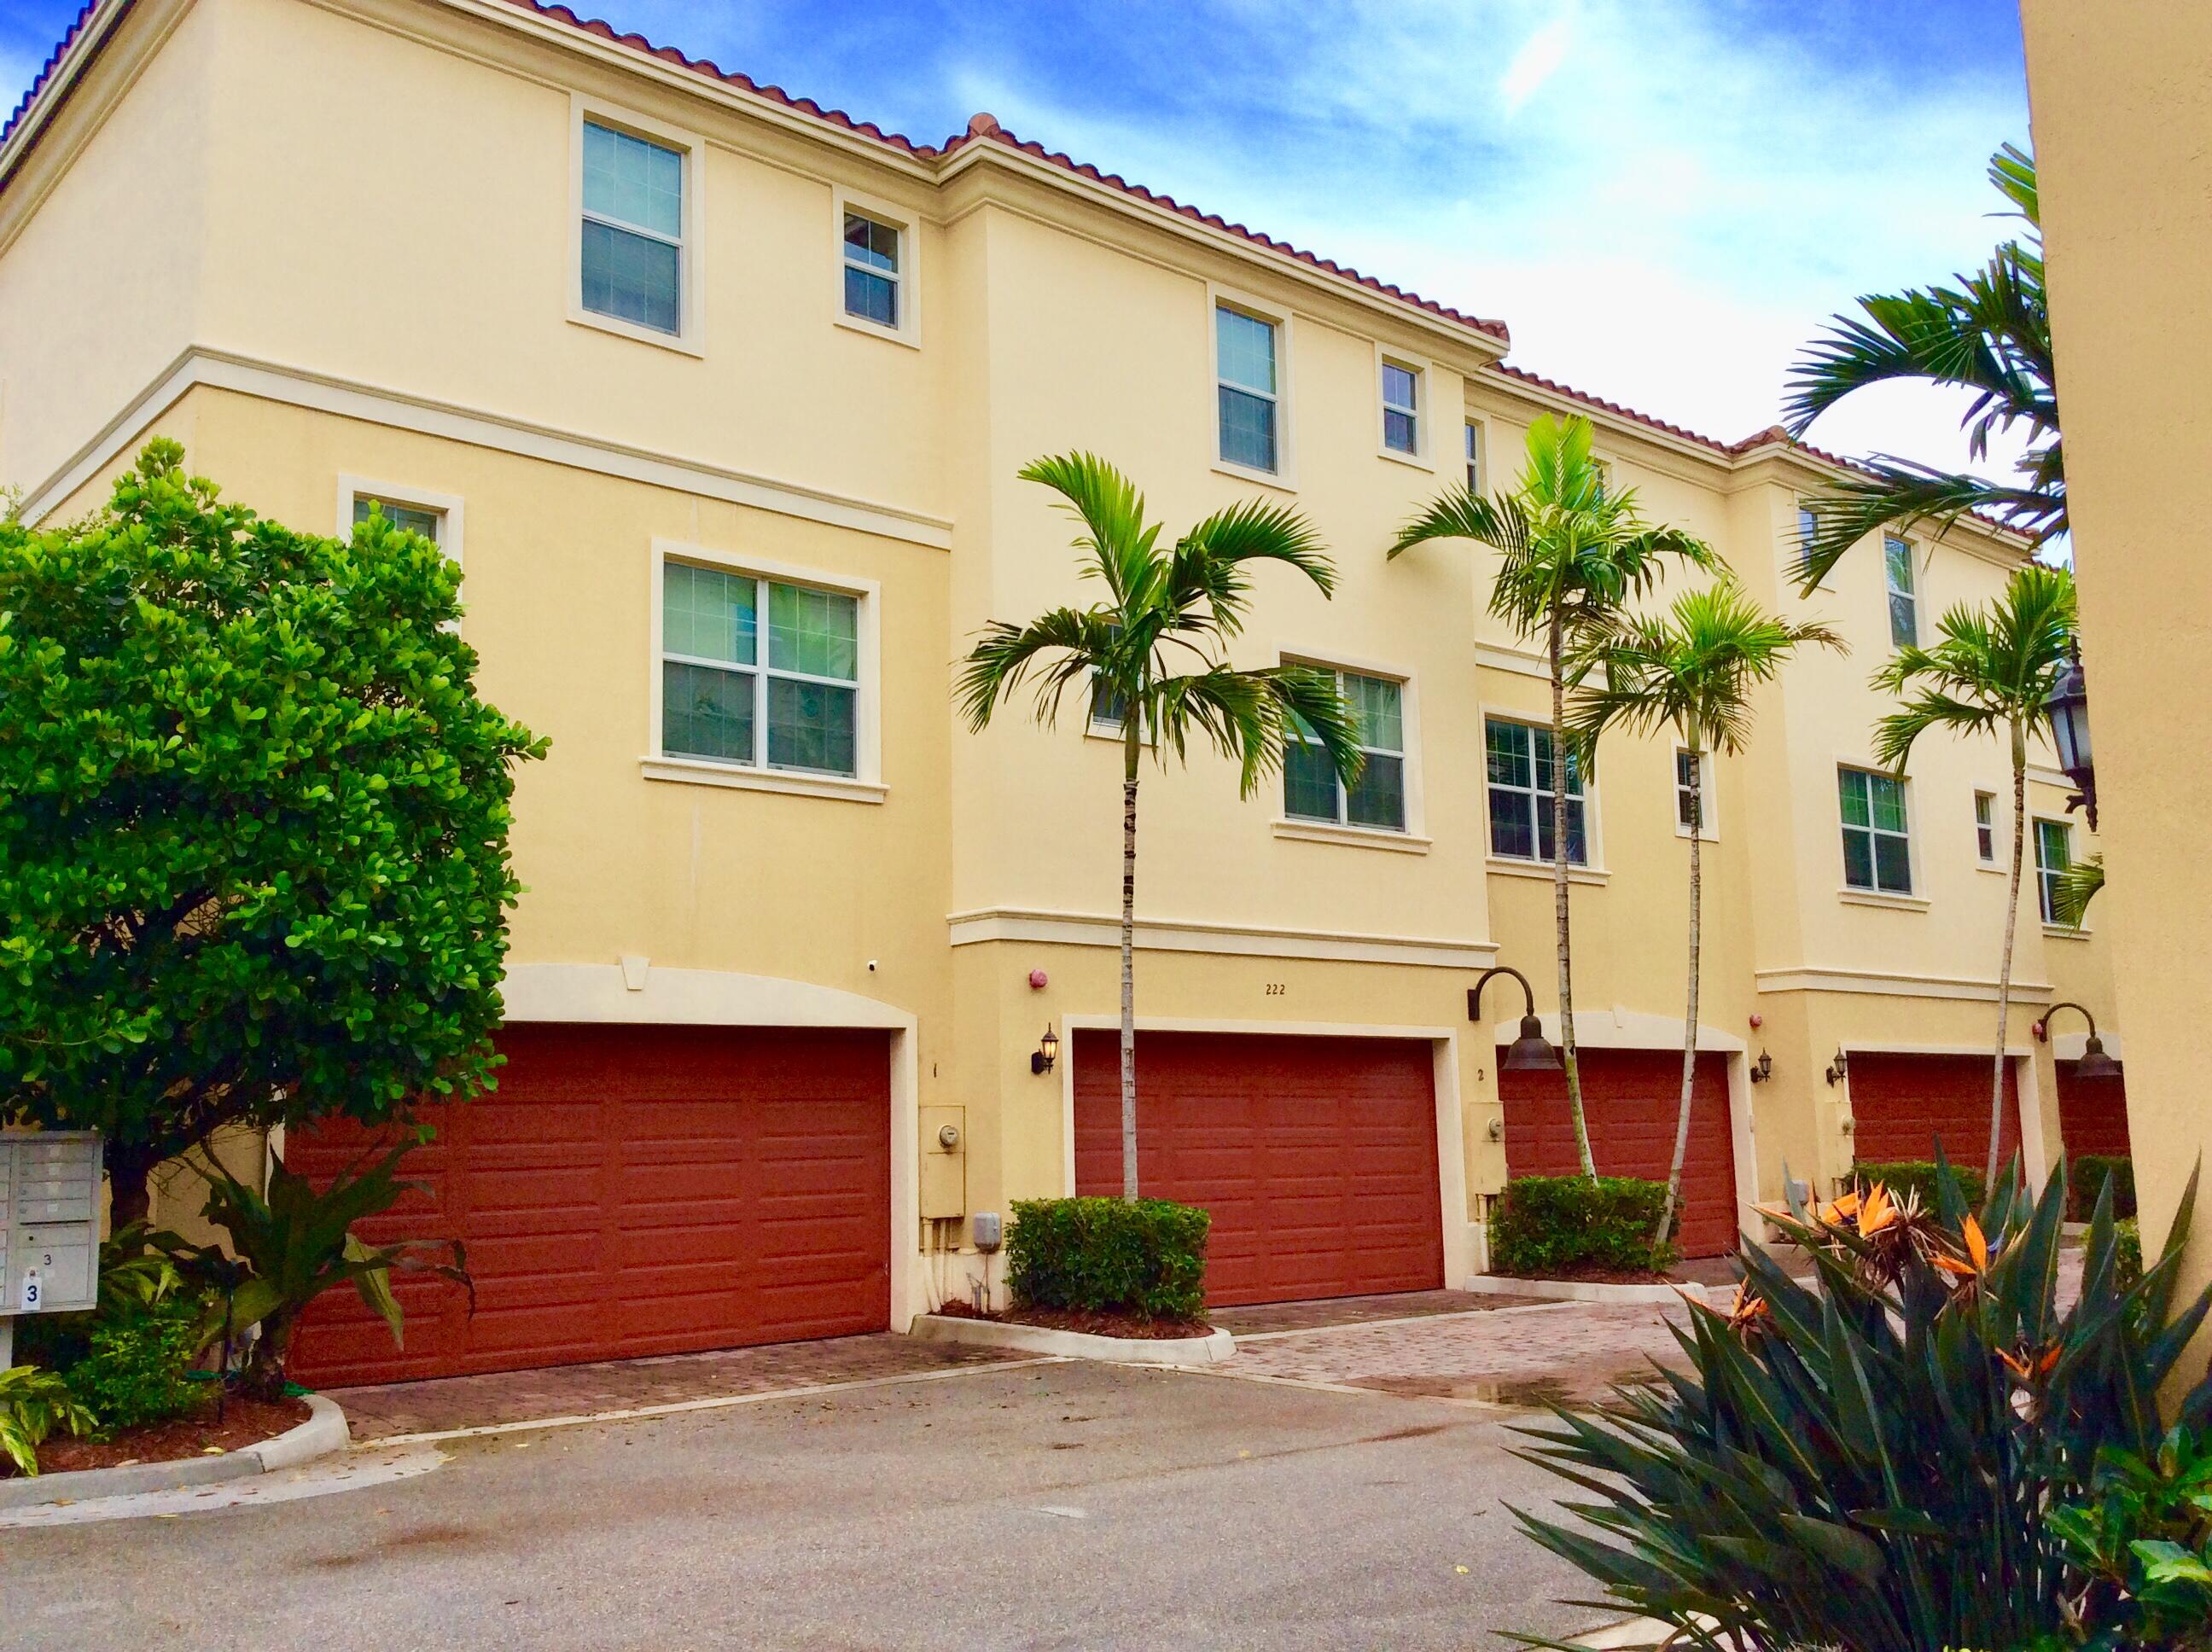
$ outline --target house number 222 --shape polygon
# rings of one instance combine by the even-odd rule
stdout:
[[[1279,982],[1268,982],[1264,985],[1264,994],[1270,997],[1283,996],[1286,994],[1286,983]]]

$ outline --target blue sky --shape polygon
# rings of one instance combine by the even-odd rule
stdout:
[[[2027,139],[2024,77],[2014,0],[1917,0],[1905,27],[1894,0],[1137,0],[1086,6],[1014,6],[963,0],[575,0],[577,9],[926,141],[938,142],[986,108],[1018,134],[1512,327],[1516,364],[1730,440],[1773,422],[1789,360],[1826,318],[1859,293],[1929,280],[1978,260],[2002,232],[1982,168],[2000,141]],[[1813,439],[1841,452],[1899,451],[1943,464],[1965,463],[1953,408],[1927,392],[1899,386],[1830,415]],[[76,11],[77,0],[0,0],[0,94],[10,106]]]

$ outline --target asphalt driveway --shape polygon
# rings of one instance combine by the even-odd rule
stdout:
[[[0,1534],[0,1645],[59,1652],[79,1648],[372,1649],[890,1648],[1471,1648],[1502,1645],[1491,1631],[1571,1631],[1601,1615],[1552,1603],[1581,1589],[1573,1574],[1515,1533],[1503,1503],[1540,1503],[1554,1483],[1511,1456],[1499,1412],[1432,1400],[1069,1364],[1023,1366],[629,1422],[453,1442],[447,1467],[416,1479],[283,1505]]]

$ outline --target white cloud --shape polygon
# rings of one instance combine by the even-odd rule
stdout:
[[[1567,59],[1572,28],[1572,14],[1566,11],[1531,34],[1510,61],[1499,83],[1503,114],[1510,118],[1548,82]]]

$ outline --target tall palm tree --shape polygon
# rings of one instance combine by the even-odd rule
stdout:
[[[1808,594],[1852,544],[1883,526],[1905,531],[1924,522],[1946,526],[1967,512],[1982,512],[2041,543],[2067,531],[2066,498],[2033,158],[2008,143],[1990,159],[1989,177],[2029,230],[2025,240],[2002,242],[1979,271],[1954,276],[1953,284],[1860,298],[1861,316],[1837,316],[1826,336],[1809,345],[1793,369],[1784,410],[1790,434],[1801,438],[1822,413],[1859,389],[1889,380],[1911,380],[1966,390],[1972,397],[1962,421],[1973,459],[1983,459],[1992,434],[2023,428],[2028,442],[2011,484],[1952,473],[1885,453],[1863,462],[1859,473],[1809,501],[1815,520],[1794,574]]]
[[[1357,779],[1362,762],[1353,718],[1329,673],[1292,665],[1238,670],[1222,658],[1227,642],[1241,631],[1251,594],[1248,564],[1278,562],[1305,575],[1327,595],[1334,591],[1334,568],[1312,529],[1294,510],[1255,499],[1215,512],[1166,548],[1134,485],[1104,460],[1084,452],[1034,460],[1018,476],[1053,489],[1082,529],[1076,540],[1084,576],[1103,582],[1108,599],[1087,607],[1055,607],[1024,624],[990,623],[964,663],[956,692],[970,728],[980,732],[1024,680],[1036,680],[1035,720],[1051,727],[1067,694],[1075,689],[1087,718],[1093,705],[1112,708],[1121,720],[1123,814],[1121,945],[1121,1089],[1124,1198],[1138,1197],[1133,956],[1137,803],[1141,756],[1147,742],[1164,768],[1170,754],[1179,764],[1195,735],[1240,765],[1242,794],[1249,798],[1281,762],[1286,733],[1317,743],[1346,785]]]
[[[1911,750],[1921,734],[1939,727],[1958,734],[1998,734],[2008,741],[2013,775],[2013,835],[2000,969],[1990,1134],[1985,1173],[1991,1186],[1996,1178],[2003,1104],[2008,1014],[2025,841],[2027,768],[2030,736],[2045,717],[2045,702],[2069,659],[2077,622],[2073,577],[2063,568],[2030,564],[2015,570],[2003,594],[1982,610],[1954,606],[1940,620],[1940,640],[1931,647],[1906,647],[1874,675],[1875,688],[1905,696],[1899,710],[1881,720],[1875,746],[1878,760],[1901,775]]]
[[[1627,599],[1649,590],[1668,556],[1703,568],[1718,565],[1717,555],[1705,543],[1679,529],[1644,520],[1632,489],[1611,490],[1591,451],[1592,428],[1587,419],[1543,415],[1528,428],[1524,470],[1513,490],[1486,498],[1466,486],[1443,494],[1402,527],[1387,553],[1392,559],[1431,541],[1465,538],[1492,548],[1503,558],[1491,588],[1489,611],[1510,624],[1522,639],[1543,639],[1551,687],[1553,860],[1562,1060],[1583,1171],[1594,1180],[1597,1175],[1585,1118],[1574,1033],[1569,898],[1568,778],[1574,757],[1568,743],[1565,700],[1589,647],[1612,632]]]
[[[1570,725],[1588,772],[1595,773],[1599,737],[1616,727],[1640,735],[1671,728],[1687,754],[1690,806],[1688,963],[1683,1062],[1676,1127],[1666,1194],[1652,1242],[1659,1245],[1669,1232],[1684,1174],[1695,1074],[1700,975],[1704,766],[1710,753],[1741,751],[1751,731],[1753,689],[1774,678],[1795,648],[1809,643],[1844,649],[1843,640],[1825,624],[1791,623],[1762,612],[1733,579],[1725,577],[1708,587],[1682,592],[1665,615],[1628,619],[1595,652],[1602,683],[1586,683],[1577,694]]]

